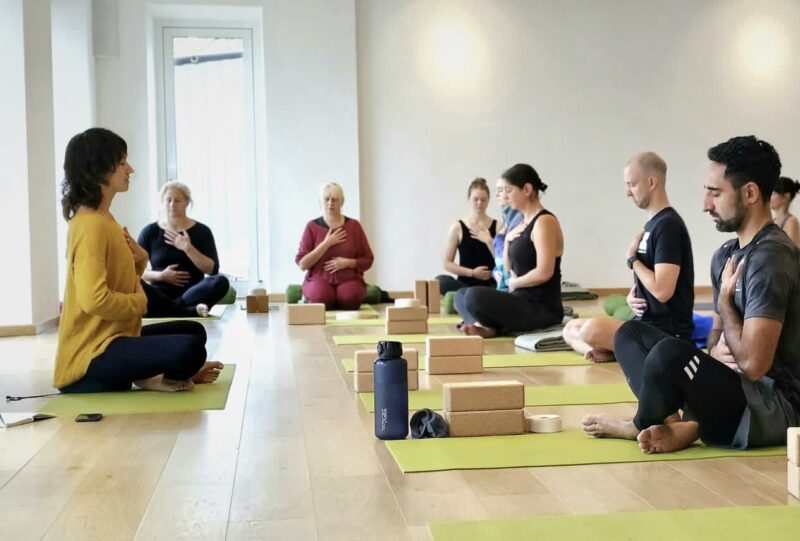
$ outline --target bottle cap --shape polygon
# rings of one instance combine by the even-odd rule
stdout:
[[[403,351],[401,342],[393,341],[379,341],[377,345],[377,351],[380,358],[385,359],[402,357]]]

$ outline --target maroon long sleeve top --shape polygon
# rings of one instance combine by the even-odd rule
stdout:
[[[337,284],[356,279],[363,279],[363,273],[372,266],[374,258],[366,236],[360,223],[354,219],[346,217],[342,228],[348,234],[343,242],[329,248],[315,264],[308,270],[304,282],[319,278],[331,284]],[[324,241],[329,229],[322,216],[307,223],[301,239],[295,262],[299,263],[302,258]],[[354,268],[342,269],[334,273],[327,272],[324,268],[325,263],[335,257],[341,257],[354,259],[356,263]]]

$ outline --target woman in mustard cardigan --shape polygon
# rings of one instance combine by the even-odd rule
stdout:
[[[114,219],[109,209],[115,195],[128,190],[132,169],[127,160],[127,145],[123,139],[109,130],[93,128],[73,137],[67,146],[64,165],[65,178],[62,184],[63,217],[68,221],[67,278],[58,339],[54,383],[62,392],[96,392],[129,390],[132,384],[145,389],[159,391],[190,391],[196,383],[209,383],[216,380],[222,365],[217,362],[206,362],[206,332],[201,324],[189,321],[163,323],[142,327],[141,319],[148,305],[140,281],[149,256]]]

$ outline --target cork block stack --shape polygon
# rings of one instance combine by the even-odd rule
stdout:
[[[481,373],[483,368],[483,338],[479,336],[461,336],[457,337],[427,337],[426,341],[427,359],[427,372],[432,375]]]
[[[269,313],[269,298],[265,289],[261,288],[255,288],[250,290],[250,291],[246,297],[246,313]]]
[[[791,427],[787,429],[787,488],[789,493],[796,498],[800,500],[800,427]]]
[[[402,307],[396,306],[386,308],[386,324],[385,329],[387,334],[424,334],[428,332],[428,327],[427,323],[428,311],[426,306],[412,306]]]
[[[525,429],[524,402],[524,385],[517,381],[496,381],[489,382],[449,383],[443,385],[444,417],[448,424],[450,437],[475,436],[508,435],[523,434]]]
[[[419,300],[421,305],[427,305],[428,313],[432,314],[436,314],[440,313],[441,307],[441,299],[440,288],[438,280],[415,280],[414,298]]]
[[[355,352],[354,388],[356,392],[374,392],[373,364],[377,356],[375,350],[364,350]],[[410,348],[405,348],[402,357],[407,361],[408,377],[408,390],[416,390],[419,388],[418,367],[418,353],[416,349]]]

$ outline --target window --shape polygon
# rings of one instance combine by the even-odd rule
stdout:
[[[179,180],[191,186],[194,204],[189,210],[191,217],[208,225],[214,233],[220,260],[220,271],[239,281],[255,283],[259,277],[257,196],[255,174],[252,39],[251,31],[246,29],[183,28],[165,26],[161,28],[163,46],[162,63],[163,118],[160,124],[164,131],[159,176],[159,186],[169,180]]]

